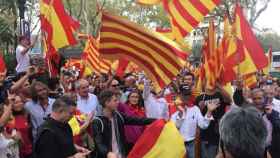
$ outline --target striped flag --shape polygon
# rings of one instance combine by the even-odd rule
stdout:
[[[206,83],[206,88],[210,89],[214,89],[215,87],[217,76],[216,72],[217,68],[215,67],[218,67],[216,59],[217,46],[214,22],[211,20],[209,24],[208,34],[208,38],[206,39],[203,48],[204,64]]]
[[[170,83],[174,77],[175,77],[179,74],[185,63],[187,57],[187,53],[181,50],[178,45],[169,39],[163,36],[158,33],[150,31],[131,22],[121,17],[111,15],[104,13],[102,19],[102,23],[100,35],[100,54],[107,58],[116,59],[120,59],[124,58],[130,60],[136,64],[145,71],[148,76],[154,81],[155,87],[159,90]]]
[[[75,38],[73,33],[79,28],[79,22],[78,22],[71,17],[65,10],[63,4],[61,0],[40,0],[40,13],[41,27],[44,34],[43,33],[44,43],[44,48],[46,56],[46,61],[48,66],[49,72],[51,77],[57,76],[59,73],[59,68],[60,56],[58,52],[57,52],[59,48],[60,48],[71,45],[75,45],[77,42]]]
[[[40,0],[40,17],[42,30],[45,32],[47,37],[46,42],[51,44],[56,50],[63,47],[76,44],[77,42],[74,36],[73,31],[77,30],[79,27],[79,23],[70,16],[65,10],[63,4],[61,0]]]
[[[199,23],[203,20],[205,16],[211,12],[221,1],[222,0],[162,0],[164,8],[168,13],[171,19],[170,23],[173,26],[172,30],[176,31],[177,36],[175,37],[180,38],[184,37],[187,35],[196,27],[197,27]]]
[[[89,35],[88,40],[84,49],[83,60],[85,60],[87,65],[91,68],[93,72],[98,73],[107,73],[110,71],[111,67],[111,61],[101,58],[101,57],[98,50],[99,40],[94,39],[94,37],[90,36]]]
[[[247,21],[239,4],[236,5],[235,14],[235,26],[237,39],[241,41],[243,45],[243,49],[242,49],[244,52],[245,58],[238,66],[238,70],[241,75],[245,75],[254,73],[264,68],[268,65],[268,61],[264,51],[260,43],[257,39],[252,30],[250,25]]]
[[[174,123],[170,121],[166,123],[165,122],[164,120],[159,120],[148,126],[148,127],[144,132],[140,138],[139,138],[131,152],[129,153],[128,158],[181,158],[185,157],[186,152],[183,138],[176,127]]]

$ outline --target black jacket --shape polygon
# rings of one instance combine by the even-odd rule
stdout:
[[[98,116],[94,119],[93,124],[93,136],[96,147],[96,151],[92,153],[92,158],[106,158],[108,153],[112,151],[112,125],[110,119],[104,116]],[[116,112],[113,113],[113,119],[115,126],[115,132],[118,145],[121,154],[125,156],[127,155],[125,138],[124,131],[124,125],[147,125],[153,122],[156,119],[140,118],[130,117],[116,111]]]
[[[72,131],[69,125],[64,123],[59,122],[51,118],[47,118],[47,119],[39,128],[37,139],[35,143],[34,152],[34,157],[37,158],[67,158],[75,154],[76,150],[74,146],[73,139]]]
[[[280,118],[279,113],[273,110],[273,112],[269,115],[267,115],[268,121],[269,119],[272,124],[273,129],[272,134],[272,142],[271,146],[270,151],[272,158],[279,158],[280,156]]]

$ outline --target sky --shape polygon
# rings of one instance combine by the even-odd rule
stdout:
[[[261,14],[259,18],[258,18],[256,23],[259,28],[271,28],[279,34],[280,34],[280,0],[271,0],[271,2],[269,4],[267,9]]]

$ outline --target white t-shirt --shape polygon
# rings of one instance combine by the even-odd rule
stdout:
[[[27,71],[27,70],[30,65],[30,60],[28,52],[23,55],[22,52],[25,48],[24,46],[20,45],[18,45],[16,49],[16,59],[17,61],[16,72],[23,72]]]
[[[100,107],[97,96],[93,94],[89,93],[89,95],[87,99],[83,99],[82,97],[78,95],[77,100],[77,108],[81,113],[86,114],[91,114],[89,113],[94,112],[96,115],[99,109],[98,108],[99,105]]]

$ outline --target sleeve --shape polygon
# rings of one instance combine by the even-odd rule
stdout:
[[[180,129],[185,118],[184,117],[180,118],[178,114],[180,113],[178,112],[174,113],[171,117],[171,121],[174,122],[177,128]],[[185,116],[185,114],[182,115]]]
[[[129,125],[148,125],[154,122],[156,119],[148,118],[141,118],[128,116],[122,113],[123,114],[121,114],[124,119],[124,124]]]
[[[36,144],[36,150],[35,148],[36,155],[37,157],[42,158],[58,158],[59,155],[56,154],[61,152],[60,150],[59,152],[59,147],[57,146],[57,142],[55,140],[55,136],[48,131],[44,131],[46,132],[42,133]]]
[[[207,129],[210,124],[210,121],[213,120],[214,120],[213,117],[208,118],[207,115],[207,113],[203,118],[203,116],[200,110],[197,108],[197,112],[196,113],[198,121],[198,126],[202,129]]]
[[[103,157],[107,157],[107,155],[110,151],[109,150],[106,146],[107,145],[104,145],[101,126],[100,120],[97,120],[97,119],[93,121],[93,136],[96,147],[97,152],[98,154],[98,156]]]

